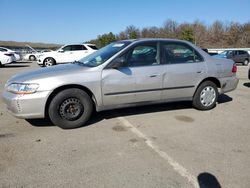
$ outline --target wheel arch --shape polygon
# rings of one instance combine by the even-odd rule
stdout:
[[[43,60],[43,66],[45,61],[45,60],[49,58],[53,59],[56,65],[57,62],[56,59],[50,56],[47,57],[46,56]]]
[[[29,56],[29,60],[31,60],[31,57],[34,57],[35,61],[37,59],[35,55],[34,54],[30,54]]]
[[[64,90],[67,89],[71,89],[75,88],[76,89],[80,89],[86,92],[90,97],[93,103],[94,107],[96,107],[97,102],[95,97],[91,90],[84,86],[76,84],[71,84],[67,85],[64,85],[57,88],[53,90],[53,91],[49,96],[46,102],[45,109],[45,113],[44,111],[45,117],[49,117],[48,114],[48,109],[50,104],[52,100],[59,92]]]
[[[197,85],[197,86],[193,96],[193,98],[195,94],[200,85],[206,81],[212,81],[214,83],[216,83],[214,84],[218,87],[216,88],[221,88],[221,84],[219,80],[220,79],[218,79],[214,77],[208,77],[204,79]]]
[[[200,84],[199,85],[204,82],[207,81],[211,81],[215,83],[218,88],[221,88],[221,84],[219,80],[220,79],[218,79],[214,77],[209,77],[204,79],[200,82]]]

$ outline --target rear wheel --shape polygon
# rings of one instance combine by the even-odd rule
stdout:
[[[248,58],[247,60],[246,58],[243,63],[243,65],[248,66],[249,62]]]
[[[50,58],[46,58],[44,61],[43,65],[46,67],[52,66],[56,64],[55,60],[54,59],[49,57]]]
[[[80,89],[67,89],[58,93],[52,100],[49,106],[48,113],[51,120],[54,124],[64,129],[68,129],[77,128],[83,126],[89,119],[92,113],[93,109],[93,105],[92,101],[90,97],[87,93]]]
[[[35,61],[36,59],[37,58],[33,55],[30,55],[29,58],[30,61]]]
[[[217,87],[215,83],[211,81],[205,81],[199,86],[193,98],[193,105],[196,109],[203,110],[209,110],[215,107],[218,97],[218,91]]]

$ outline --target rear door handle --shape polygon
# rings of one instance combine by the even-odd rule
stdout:
[[[149,77],[151,78],[159,76],[157,75],[150,75]]]

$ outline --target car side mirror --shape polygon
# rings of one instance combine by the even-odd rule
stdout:
[[[115,58],[117,59],[113,60],[111,65],[110,68],[117,69],[124,66],[125,62],[125,59],[123,58]]]
[[[65,50],[62,49],[58,50],[58,52],[63,53],[64,51]]]

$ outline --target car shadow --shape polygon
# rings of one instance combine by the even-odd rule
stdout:
[[[31,125],[37,127],[45,127],[56,126],[47,118],[40,118],[38,119],[24,119]]]
[[[176,110],[193,108],[191,102],[175,102],[173,103],[167,103],[163,104],[149,105],[137,107],[132,107],[120,109],[111,110],[99,112],[95,112],[93,113],[91,118],[90,119],[83,127],[89,126],[97,123],[103,120],[111,119],[119,117],[127,116],[144,114],[153,113],[164,111],[171,111]],[[46,119],[26,119],[27,122],[31,125],[36,127],[40,127],[47,126],[45,127],[54,126],[52,122],[50,120]]]
[[[90,125],[98,122],[105,119],[111,119],[119,117],[129,116],[136,115],[140,115],[144,114],[155,113],[165,111],[171,111],[185,109],[193,108],[191,102],[186,101],[184,102],[177,102],[161,104],[149,105],[136,107],[132,107],[119,109],[93,113],[92,121],[89,122]]]
[[[12,65],[11,64],[7,65],[1,66],[1,68],[19,68],[26,67],[30,67],[30,65]]]
[[[244,86],[250,88],[250,82],[247,82],[243,84]]]
[[[186,109],[193,109],[192,102],[188,101],[183,101],[185,102],[175,102],[160,104],[148,105],[136,107],[132,107],[119,109],[105,111],[99,112],[94,112],[91,117],[90,120],[82,127],[86,127],[97,123],[103,120],[113,119],[114,118],[127,116],[138,115],[154,113],[165,111],[170,111]],[[47,126],[54,126],[52,122],[50,120],[46,119],[30,119],[25,121],[32,125],[38,127]],[[218,101],[219,104],[229,102],[233,100],[232,98],[224,94],[223,94],[219,96]]]
[[[229,96],[225,94],[222,94],[218,96],[218,101],[217,99],[219,105],[220,104],[229,102],[234,101],[232,100],[234,99]]]
[[[200,173],[197,178],[198,182],[200,188],[221,188],[221,186],[219,182],[216,177],[212,174],[205,172],[201,173]]]
[[[30,64],[36,61],[32,61],[20,60],[22,61],[17,61],[14,63],[19,64]]]

